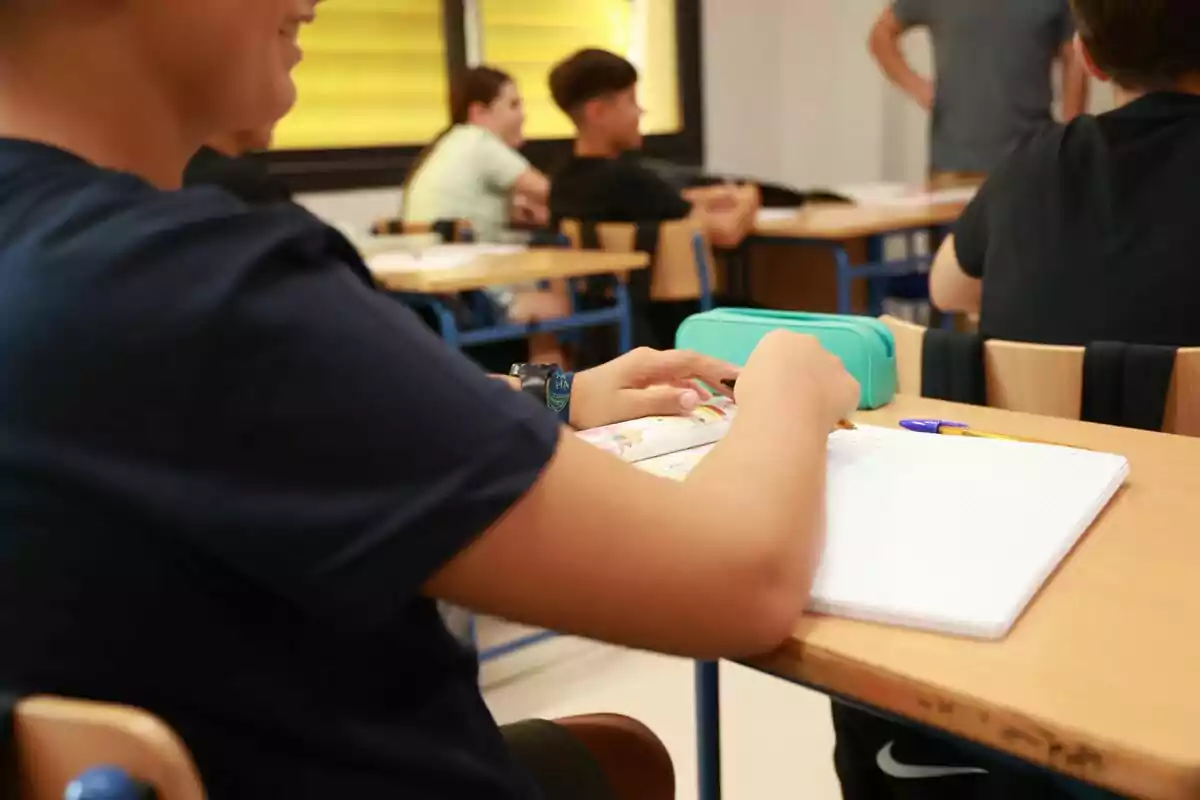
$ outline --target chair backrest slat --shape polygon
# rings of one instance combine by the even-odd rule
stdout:
[[[987,341],[984,347],[989,406],[1012,411],[1076,420],[1080,419],[1083,382],[1084,348],[1041,345],[1000,341]]]
[[[1081,418],[1085,348],[989,340],[984,347],[989,406],[1007,410],[1077,420]],[[1176,355],[1174,371],[1165,407],[1163,432],[1200,437],[1200,348],[1182,348]],[[920,397],[922,382],[922,354],[926,328],[886,315],[880,319],[891,331],[895,340],[899,393]]]
[[[103,765],[118,767],[131,777],[155,787],[158,800],[204,800],[205,794],[197,769],[186,747],[175,733],[160,719],[142,710],[123,706],[54,697],[33,697],[21,701],[16,708],[14,729],[22,800],[61,800],[68,784],[86,770]]]
[[[922,396],[922,352],[926,327],[891,316],[883,316],[880,321],[893,333],[897,371],[897,392],[904,395]]]
[[[702,227],[694,220],[687,219],[660,223],[657,250],[652,256],[650,296],[653,300],[661,301],[697,299],[701,297],[701,282],[693,246],[694,236],[704,236],[705,263],[703,267],[707,272],[709,288],[715,285],[715,259]],[[595,226],[601,249],[613,252],[633,252],[636,248],[637,226],[631,223],[600,223]],[[563,220],[560,229],[577,248],[582,245],[582,224],[576,220]]]

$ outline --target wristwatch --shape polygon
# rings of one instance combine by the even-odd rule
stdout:
[[[566,372],[556,365],[550,364],[514,364],[510,370],[510,376],[519,378],[521,390],[557,414],[562,422],[569,423],[570,402],[573,385],[574,373]]]

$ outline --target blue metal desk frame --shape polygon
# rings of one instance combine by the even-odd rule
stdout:
[[[866,263],[854,264],[841,241],[790,236],[786,234],[755,234],[747,239],[747,244],[762,243],[777,243],[825,248],[834,256],[837,282],[836,295],[836,309],[839,314],[853,314],[852,291],[854,280],[864,279],[868,281],[868,312],[870,316],[881,316],[886,286],[886,279],[920,274],[926,271],[933,257],[916,255],[914,236],[923,232],[933,233],[946,230],[946,226],[920,226],[888,230],[861,237],[867,244]],[[888,260],[885,253],[886,243],[890,237],[904,237],[905,255],[900,259]],[[743,292],[748,296],[748,286],[743,286]]]
[[[396,297],[409,305],[427,307],[435,314],[442,338],[451,346],[458,348],[524,338],[534,334],[576,331],[594,327],[615,325],[618,329],[620,351],[625,353],[632,348],[632,321],[628,285],[623,281],[614,278],[614,305],[609,308],[586,311],[578,311],[576,294],[572,286],[569,291],[571,310],[566,317],[523,324],[504,323],[476,329],[462,330],[454,310],[441,296],[409,293],[392,293]]]

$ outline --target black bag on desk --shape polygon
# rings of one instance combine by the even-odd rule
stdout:
[[[795,208],[811,202],[853,203],[849,198],[831,191],[821,189],[801,190],[781,184],[761,181],[744,176],[709,173],[700,167],[679,165],[664,161],[642,158],[640,162],[681,191],[688,188],[706,187],[728,183],[752,183],[759,186],[762,196],[762,207],[767,208]]]

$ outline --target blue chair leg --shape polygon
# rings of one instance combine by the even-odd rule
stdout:
[[[700,311],[709,311],[713,308],[714,302],[711,287],[709,281],[709,262],[707,250],[703,237],[699,234],[694,234],[692,238],[694,261],[699,280],[700,292]],[[730,259],[732,261],[737,257],[731,254]]]
[[[437,317],[442,338],[451,347],[460,348],[459,332],[456,318],[452,310],[439,300],[435,299],[429,302]]]
[[[852,270],[849,257],[844,247],[840,245],[833,245],[833,252],[835,260],[837,279],[837,313],[847,315],[852,314]]]
[[[721,800],[721,776],[719,666],[719,662],[695,662],[695,685],[699,800]]]
[[[616,305],[620,313],[620,322],[618,326],[619,336],[619,349],[622,354],[632,350],[633,328],[632,311],[627,282],[623,280],[618,280],[614,290]]]
[[[883,303],[887,294],[889,282],[887,278],[876,277],[868,280],[868,312],[871,317],[880,317],[883,312]],[[886,237],[879,235],[868,237],[866,244],[868,263],[874,266],[882,266],[886,260]]]

